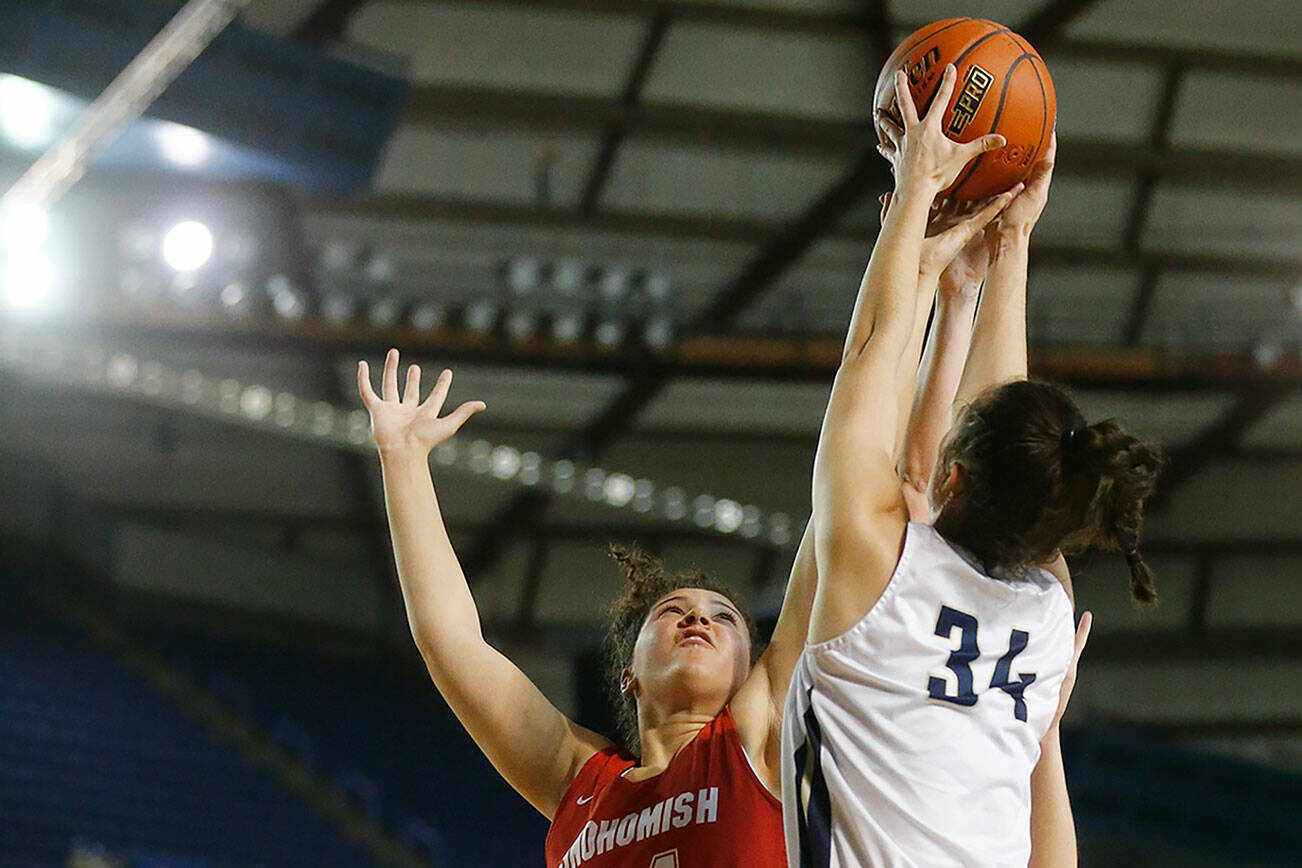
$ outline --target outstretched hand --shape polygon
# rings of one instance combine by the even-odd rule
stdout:
[[[467,401],[448,414],[439,416],[452,382],[452,370],[443,370],[428,397],[422,402],[420,398],[420,367],[414,364],[409,366],[405,386],[400,397],[398,379],[399,351],[391,348],[386,357],[382,378],[381,394],[377,395],[372,386],[368,363],[361,360],[358,365],[358,391],[371,418],[373,439],[380,452],[402,449],[418,449],[427,452],[456,433],[469,417],[486,408],[483,401]]]
[[[982,230],[1000,215],[1003,210],[1022,192],[1022,185],[1018,184],[1011,190],[983,202],[960,203],[947,200],[935,200],[930,212],[919,265],[920,274],[939,275],[947,269],[956,268],[963,270],[964,281],[979,283],[985,274],[987,255],[979,236]],[[881,205],[881,219],[884,224],[895,195],[889,191],[878,198]]]
[[[1059,705],[1049,729],[1057,727],[1063,717],[1075,685],[1079,661],[1088,639],[1092,625],[1092,613],[1087,611],[1082,614],[1075,636],[1073,658],[1060,689]]]
[[[893,141],[896,158],[892,160],[898,189],[917,186],[931,198],[952,184],[966,165],[981,154],[1004,146],[1007,140],[998,133],[986,134],[966,143],[961,143],[949,138],[943,130],[942,119],[954,90],[957,72],[953,64],[947,64],[926,116],[920,119],[909,89],[907,77],[903,71],[897,71],[895,80],[896,106],[900,116],[901,127],[898,141]]]

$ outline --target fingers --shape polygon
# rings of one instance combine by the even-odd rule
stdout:
[[[385,401],[398,401],[398,383],[397,372],[399,360],[399,353],[397,349],[390,349],[386,357],[382,377],[382,396]]]
[[[486,404],[482,401],[466,401],[459,406],[450,414],[444,418],[452,424],[452,432],[454,433],[459,430],[470,417],[486,408]]]
[[[409,367],[403,397],[403,403],[412,404],[419,404],[420,398],[420,369],[418,365],[414,364]]]
[[[886,110],[879,110],[876,112],[877,128],[880,139],[884,139],[883,145],[889,144],[898,151],[902,145],[904,130],[899,121]]]
[[[941,123],[941,119],[947,108],[954,89],[957,73],[954,64],[947,64],[945,68],[929,109],[925,121],[939,129]]]
[[[358,363],[357,377],[359,394],[365,407],[369,410],[375,402],[380,401],[373,388],[370,380],[369,367],[367,362],[363,360]]]
[[[451,369],[444,369],[440,374],[430,394],[420,406],[424,408],[432,408],[436,414],[440,411],[449,391],[453,376]]]
[[[1007,143],[1006,138],[999,133],[985,135],[962,146],[965,159],[970,160],[981,154],[1004,147]]]
[[[971,215],[963,218],[953,226],[938,236],[938,240],[943,240],[945,249],[951,251],[955,254],[965,246],[974,236],[988,225],[1023,189],[1024,185],[1019,183],[1010,190],[991,199],[983,208]]]
[[[902,70],[896,72],[895,85],[896,101],[906,130],[918,125],[920,121],[917,112],[916,106],[909,91],[907,75]]]

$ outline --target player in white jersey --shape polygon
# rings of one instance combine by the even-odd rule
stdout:
[[[1015,380],[982,393],[964,412],[944,447],[929,490],[935,527],[911,522],[892,453],[898,418],[888,397],[913,366],[903,355],[925,302],[919,291],[924,235],[932,202],[975,155],[1003,144],[997,134],[963,145],[946,139],[939,122],[956,77],[949,66],[925,121],[918,119],[904,81],[897,79],[897,99],[904,121],[894,160],[896,188],[860,292],[823,426],[814,469],[815,546],[819,577],[808,643],[792,680],[783,729],[783,795],[789,864],[795,866],[1026,866],[1031,857],[1031,803],[1031,778],[1040,775],[1056,744],[1041,746],[1059,707],[1059,689],[1072,659],[1072,617],[1061,550],[1091,544],[1124,552],[1132,569],[1132,593],[1141,601],[1154,598],[1152,576],[1137,552],[1143,498],[1152,491],[1158,466],[1157,454],[1110,422],[1088,426],[1068,397],[1052,386],[1026,382],[1024,316],[1025,242],[1047,195],[1048,166],[1040,167],[1024,195],[1018,186],[977,215],[982,223],[1000,212],[974,343],[963,377],[965,385]]]

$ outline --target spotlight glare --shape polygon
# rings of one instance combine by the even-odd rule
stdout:
[[[616,507],[624,507],[635,497],[636,485],[634,478],[622,473],[614,473],[605,478],[603,494],[607,503]]]
[[[719,499],[714,506],[714,526],[717,531],[724,533],[734,533],[743,523],[743,509],[741,505],[729,499]]]
[[[43,145],[52,138],[55,115],[55,102],[48,88],[35,82],[15,76],[0,76],[0,128],[19,148],[30,149]]]
[[[54,279],[53,266],[48,258],[37,255],[14,256],[6,263],[3,273],[3,294],[6,304],[13,309],[27,311],[34,311],[48,305],[52,299]]]
[[[490,469],[491,475],[500,480],[507,480],[515,477],[521,468],[521,456],[514,448],[507,446],[496,446],[490,454]]]
[[[208,156],[211,148],[208,136],[195,128],[179,124],[162,122],[156,131],[156,139],[159,150],[165,159],[175,165],[187,167],[198,165]]]
[[[471,304],[465,311],[465,319],[467,327],[472,331],[479,334],[486,334],[492,330],[496,322],[497,312],[495,305],[490,301],[482,299]]]
[[[583,316],[578,310],[557,314],[552,321],[552,332],[555,339],[562,343],[570,343],[576,340],[581,336],[583,329]]]
[[[446,316],[444,309],[438,305],[430,303],[423,303],[418,305],[411,311],[410,318],[411,325],[415,328],[422,331],[431,331],[440,327],[444,324]]]
[[[614,321],[604,321],[599,324],[594,332],[594,338],[597,344],[603,348],[612,348],[622,340],[624,332],[623,326],[619,323]]]
[[[392,326],[397,322],[401,314],[401,309],[396,300],[389,298],[380,298],[373,302],[368,310],[368,318],[375,326],[385,328]]]
[[[344,295],[330,295],[323,301],[321,310],[323,318],[328,322],[337,325],[342,325],[352,319],[354,307],[353,299]]]
[[[298,320],[303,316],[305,311],[303,302],[290,279],[282,274],[273,274],[267,281],[266,287],[276,313],[285,320]]]
[[[162,249],[164,260],[174,270],[184,272],[197,270],[207,263],[213,251],[213,237],[211,231],[203,224],[197,221],[185,221],[172,227],[164,236]]]
[[[3,236],[4,247],[12,253],[21,253],[33,251],[43,245],[48,235],[48,215],[45,209],[38,205],[30,203],[15,203],[5,207],[0,218],[0,232]]]

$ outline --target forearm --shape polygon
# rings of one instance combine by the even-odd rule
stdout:
[[[441,516],[426,453],[418,449],[381,452],[385,500],[401,589],[413,638],[427,657],[451,653],[468,638],[481,639],[478,612]]]
[[[1065,776],[1057,727],[1055,726],[1041,743],[1041,757],[1031,776],[1031,794],[1032,798],[1031,821],[1032,853],[1028,868],[1074,868],[1077,864],[1077,841]]]
[[[925,493],[934,468],[940,444],[952,424],[952,408],[964,368],[972,335],[974,310],[979,280],[974,280],[963,286],[952,285],[944,286],[938,296],[936,311],[920,369],[919,380],[913,400],[900,461],[900,475],[904,484]],[[944,280],[957,280],[946,276]]]
[[[924,339],[927,333],[928,317],[932,309],[932,300],[937,298],[938,277],[933,273],[924,272],[919,274],[913,326],[897,372],[897,419],[894,455],[897,461],[902,461],[915,399],[915,383],[920,379],[921,371],[919,360],[923,353]],[[931,354],[931,342],[927,342],[927,353]],[[933,338],[935,329],[933,320]]]
[[[1027,377],[1026,300],[1029,242],[1029,229],[1015,233],[1016,237],[999,241],[992,250],[989,268],[973,328],[971,347],[957,395],[957,401],[966,405],[989,386]]]
[[[880,232],[859,290],[846,340],[843,357],[848,360],[862,355],[870,339],[883,342],[892,341],[896,358],[903,354],[917,315],[921,253],[931,201],[924,188],[899,189]]]

